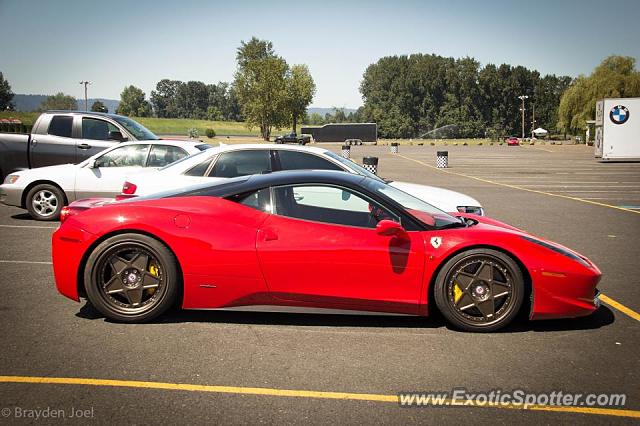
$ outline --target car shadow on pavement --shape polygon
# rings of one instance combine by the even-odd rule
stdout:
[[[19,213],[11,216],[12,219],[22,220],[26,220],[35,221],[35,219],[31,217],[32,216],[28,213]]]
[[[173,309],[150,323],[155,324],[188,323],[218,323],[260,325],[305,326],[329,327],[394,328],[408,328],[425,329],[446,328],[452,331],[458,331],[449,325],[438,311],[428,317],[402,316],[314,314],[226,311],[196,310],[187,310]],[[614,314],[608,307],[603,305],[592,315],[585,317],[553,320],[531,321],[521,315],[514,322],[496,333],[547,332],[597,329],[612,324],[615,320]],[[87,301],[76,315],[81,318],[94,320],[101,319],[111,323]]]

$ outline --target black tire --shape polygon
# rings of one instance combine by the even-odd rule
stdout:
[[[25,205],[29,213],[34,219],[42,221],[53,221],[59,218],[61,209],[64,207],[66,200],[63,191],[55,185],[49,184],[40,184],[33,187],[27,194],[25,201]]]
[[[84,283],[87,296],[91,304],[109,319],[120,322],[131,323],[140,323],[154,319],[165,312],[176,303],[179,287],[179,278],[177,272],[177,260],[166,246],[149,236],[132,233],[127,233],[108,238],[96,247],[89,256],[84,271]]]
[[[516,262],[506,254],[492,249],[473,249],[458,254],[446,262],[436,278],[434,289],[434,297],[437,307],[451,325],[461,330],[476,332],[488,332],[495,331],[509,324],[517,315],[522,305],[525,289],[522,272]]]

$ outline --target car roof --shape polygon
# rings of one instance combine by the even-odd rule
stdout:
[[[167,145],[179,147],[183,147],[194,148],[200,145],[205,145],[207,144],[201,141],[181,140],[160,139],[156,140],[146,140],[138,141],[122,142],[113,146],[118,147],[132,145]]]
[[[68,110],[48,110],[43,112],[45,113],[63,114],[78,115],[93,116],[97,116],[113,118],[130,118],[128,117],[111,113],[96,112],[92,111]]]
[[[295,145],[274,144],[266,143],[242,144],[233,144],[229,145],[222,143],[218,146],[214,146],[203,153],[199,153],[193,154],[187,158],[166,167],[162,171],[180,172],[189,169],[200,162],[205,161],[220,153],[242,150],[262,149],[265,150],[285,150],[303,152],[311,152],[319,155],[323,155],[328,151],[324,148],[306,147]]]

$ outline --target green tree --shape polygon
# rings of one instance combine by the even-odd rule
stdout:
[[[292,122],[292,131],[297,133],[297,126],[298,120],[306,115],[306,109],[312,101],[316,90],[314,81],[306,65],[293,65],[287,74],[286,81],[286,107],[290,115]]]
[[[575,134],[585,128],[587,120],[595,118],[595,105],[598,100],[608,97],[635,97],[640,96],[640,72],[635,69],[635,58],[622,56],[611,56],[603,60],[588,77],[580,76],[574,80],[570,87],[565,91],[560,100],[558,112],[558,130]]]
[[[11,89],[11,87],[8,81],[4,79],[2,72],[0,72],[0,111],[7,109],[13,109],[12,98],[13,100],[14,95]]]
[[[286,79],[289,68],[285,60],[275,55],[271,42],[259,40],[254,37],[248,42],[242,42],[237,52],[238,67],[235,75],[234,86],[236,95],[244,117],[249,127],[255,126],[259,127],[261,135],[264,140],[269,140],[272,128],[287,125],[289,117],[286,106],[287,94],[287,88]]]
[[[53,110],[77,110],[77,102],[75,98],[71,96],[66,95],[60,92],[55,95],[49,96],[42,102],[39,109],[40,111]]]
[[[124,88],[123,92],[121,94],[121,100],[116,112],[121,115],[141,117],[147,117],[151,116],[151,106],[149,102],[145,100],[145,93],[140,89],[132,85],[131,85]]]
[[[180,86],[184,84],[183,82],[169,79],[161,79],[156,85],[156,89],[151,92],[150,98],[153,109],[156,116],[162,118],[178,118],[178,109],[176,103],[176,96]]]
[[[316,125],[320,125],[325,124],[324,120],[321,114],[315,112],[311,114],[310,114],[307,119],[307,124]]]
[[[104,103],[98,100],[97,100],[92,104],[91,109],[91,111],[96,112],[108,113],[108,109],[104,104]]]

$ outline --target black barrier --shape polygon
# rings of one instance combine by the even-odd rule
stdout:
[[[349,159],[350,157],[350,146],[348,145],[342,145],[341,150],[342,157]]]
[[[448,168],[448,151],[437,151],[437,160],[436,164],[437,168]]]
[[[367,156],[369,157],[363,157],[363,164],[364,168],[374,174],[377,174],[378,162],[379,161],[378,157],[373,157]]]

